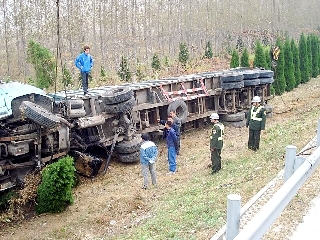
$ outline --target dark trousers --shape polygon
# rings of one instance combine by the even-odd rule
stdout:
[[[248,148],[254,150],[258,150],[259,148],[260,138],[261,130],[253,130],[249,129],[249,133]]]
[[[89,73],[87,72],[81,72],[82,83],[82,87],[84,92],[84,94],[86,94],[88,90],[88,83]]]
[[[212,173],[214,173],[218,172],[221,168],[221,149],[216,149],[213,151],[211,151],[211,155],[212,167]]]

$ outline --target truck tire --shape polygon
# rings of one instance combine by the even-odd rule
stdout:
[[[243,79],[245,80],[250,79],[254,79],[259,78],[260,74],[258,71],[250,70],[246,71],[244,71],[243,74],[244,78]]]
[[[272,77],[268,78],[259,78],[260,80],[260,84],[270,84],[274,82],[274,78]]]
[[[242,81],[238,82],[235,82],[221,83],[221,88],[226,90],[231,89],[240,89],[244,87],[244,82]]]
[[[182,120],[181,121],[182,124],[186,122],[188,114],[188,108],[186,103],[182,100],[178,99],[173,102],[170,103],[168,107],[168,111],[167,112],[169,116],[170,111],[175,111],[177,116],[178,117]]]
[[[220,81],[223,83],[234,82],[238,82],[243,80],[243,76],[242,74],[228,73],[226,74],[224,74],[220,76]]]
[[[123,102],[116,104],[110,105],[106,105],[104,106],[106,113],[113,114],[121,113],[125,113],[130,111],[132,110],[135,103],[135,100],[132,96],[132,98],[124,102]]]
[[[111,105],[124,102],[132,98],[133,96],[133,91],[127,86],[123,87],[119,87],[112,89],[108,90],[102,97],[104,104]]]
[[[221,119],[222,121],[231,122],[236,122],[243,121],[245,118],[245,112],[240,112],[233,114],[221,115]]]
[[[32,102],[27,101],[23,101],[20,106],[20,109],[24,116],[30,119],[36,123],[44,127],[48,128],[52,128],[57,127],[60,123],[60,122],[59,118],[52,113],[48,111],[40,106]]]
[[[256,79],[244,80],[244,86],[255,86],[260,84],[260,79],[258,78]]]
[[[131,140],[124,140],[116,144],[116,150],[119,154],[123,154],[132,153],[140,150],[141,145],[142,141],[141,136],[140,134],[134,134]]]
[[[274,72],[270,70],[260,70],[260,74],[259,77],[262,78],[272,78],[274,76]]]
[[[140,151],[136,151],[136,152],[125,154],[118,154],[118,157],[119,161],[126,163],[131,163],[138,162],[140,159]]]

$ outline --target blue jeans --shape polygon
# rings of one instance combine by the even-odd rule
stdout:
[[[169,167],[169,171],[174,172],[176,171],[176,150],[174,146],[170,147],[168,147],[168,157]]]
[[[81,72],[82,83],[82,87],[84,92],[84,94],[86,94],[88,89],[88,84],[89,72]]]

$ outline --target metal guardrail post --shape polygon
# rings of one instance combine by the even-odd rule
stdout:
[[[317,142],[316,145],[317,143],[316,147],[318,148],[320,145],[320,119],[318,119],[318,123],[317,134]]]
[[[295,161],[297,147],[292,145],[288,145],[286,148],[285,166],[284,179],[285,182],[291,177],[294,172],[294,159]]]
[[[241,196],[237,194],[229,194],[228,196],[227,211],[227,215],[226,240],[232,240],[237,236],[239,232],[240,222],[241,200]]]
[[[303,163],[306,159],[305,157],[297,156],[296,158],[295,156],[294,163],[294,167],[293,171],[295,172]]]

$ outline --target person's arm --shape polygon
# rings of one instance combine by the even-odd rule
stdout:
[[[81,70],[83,66],[82,67],[81,60],[81,53],[75,60],[75,66],[79,69]]]
[[[262,108],[261,111],[261,119],[262,117],[261,126],[261,130],[265,130],[266,118],[266,112],[265,108]]]

